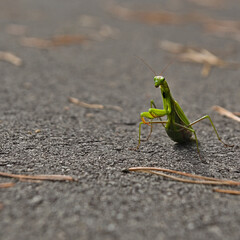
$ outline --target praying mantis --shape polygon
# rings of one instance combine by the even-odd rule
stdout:
[[[190,122],[184,113],[182,109],[178,103],[172,96],[168,84],[166,80],[163,76],[158,76],[146,62],[142,58],[138,57],[155,75],[154,80],[154,84],[156,88],[160,88],[163,102],[163,109],[157,109],[155,104],[153,100],[151,100],[150,105],[150,109],[146,112],[142,112],[140,115],[142,121],[139,124],[139,137],[137,149],[140,147],[141,139],[141,128],[142,124],[150,125],[151,129],[147,141],[150,136],[152,132],[152,128],[153,124],[162,124],[165,129],[167,134],[174,142],[181,143],[186,143],[192,141],[192,135],[194,135],[199,156],[200,156],[200,153],[198,141],[196,133],[192,126],[197,123],[205,119],[209,120],[212,126],[219,141],[223,143],[227,147],[233,147],[233,145],[230,145],[223,142],[218,133],[209,115],[206,115],[192,122]],[[164,116],[168,117],[166,121],[162,121],[160,118]],[[161,121],[152,121],[157,118]],[[145,118],[149,119],[149,121],[146,121]]]

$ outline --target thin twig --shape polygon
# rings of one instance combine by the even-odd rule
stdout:
[[[13,54],[9,52],[6,52],[0,51],[0,60],[8,62],[16,66],[20,66],[22,64],[22,60],[20,58]]]
[[[123,111],[123,108],[119,107],[121,106],[111,105],[104,105],[104,108],[109,109],[115,110],[121,112]]]
[[[70,102],[75,104],[86,108],[97,109],[103,109],[104,107],[103,105],[99,104],[90,104],[79,100],[79,99],[71,97],[69,97],[69,100]]]
[[[22,179],[18,179],[22,182],[26,182],[33,183],[42,183],[42,180],[28,179],[20,178]]]
[[[60,181],[75,181],[75,179],[73,177],[65,175],[34,175],[21,175],[8,173],[0,172],[0,176],[14,178],[21,179],[19,180],[24,179],[41,180]]]
[[[15,185],[15,183],[11,182],[8,182],[4,183],[0,183],[0,188],[7,188],[11,187]]]
[[[223,108],[219,106],[214,106],[211,108],[220,114],[227,117],[239,122],[240,122],[240,118],[236,116],[239,114],[237,113],[233,113],[224,108]]]
[[[74,104],[78,105],[85,108],[96,109],[110,109],[122,112],[124,110],[121,107],[113,105],[109,105],[95,104],[91,104],[81,101],[78,99],[73,97],[69,97],[69,102],[73,103]]]
[[[240,195],[240,191],[236,190],[222,189],[220,189],[214,188],[213,191],[216,192],[230,194],[236,195]]]
[[[233,112],[234,115],[239,116],[240,116],[240,112]]]
[[[227,110],[226,109],[219,106],[213,106],[212,109],[222,115],[232,119],[238,122],[240,122],[240,118],[236,116],[237,115]]]
[[[133,168],[129,168],[128,171],[159,171],[171,173],[180,175],[192,178],[205,180],[212,181],[225,182],[232,183],[234,185],[240,185],[240,182],[237,182],[229,180],[219,179],[211,177],[207,177],[199,175],[192,174],[174,170],[162,168],[152,167],[131,167]]]
[[[21,39],[21,43],[23,46],[39,48],[45,49],[53,47],[64,46],[64,45],[81,44],[86,42],[89,40],[88,37],[87,37],[83,35],[62,35],[58,36],[55,36],[50,39],[45,39],[29,37],[25,37]]]
[[[164,177],[169,178],[176,181],[187,183],[198,184],[217,185],[234,186],[240,186],[240,182],[230,180],[220,179],[198,175],[182,172],[169,169],[152,167],[133,167],[126,170],[131,171],[138,171],[153,174],[159,175]],[[176,174],[195,179],[202,179],[200,180],[195,180],[178,177],[162,173],[160,172],[166,172]]]
[[[205,180],[194,180],[182,178],[173,176],[159,172],[148,170],[140,170],[138,171],[154,174],[159,175],[164,177],[169,178],[176,181],[187,183],[197,184],[214,185],[240,185],[240,181],[239,183],[235,182],[234,183],[230,181],[219,181],[211,180],[213,181]]]

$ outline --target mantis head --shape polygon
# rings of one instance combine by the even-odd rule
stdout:
[[[166,82],[164,77],[162,76],[155,76],[154,79],[155,87],[157,88],[164,85],[165,83]]]

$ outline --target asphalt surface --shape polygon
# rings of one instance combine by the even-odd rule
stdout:
[[[195,144],[182,146],[171,141],[160,126],[155,126],[150,140],[142,143],[139,151],[130,151],[137,145],[139,113],[149,108],[151,99],[155,100],[157,107],[162,108],[162,101],[159,90],[153,87],[153,74],[135,55],[142,57],[158,74],[173,57],[159,47],[159,42],[166,40],[207,49],[228,61],[240,61],[239,39],[232,33],[220,37],[205,31],[202,24],[190,21],[180,24],[152,24],[134,19],[121,19],[109,9],[110,3],[133,10],[164,10],[179,14],[194,13],[214,19],[239,21],[240,4],[234,1],[223,1],[212,6],[199,6],[195,1],[124,1],[108,2],[100,0],[90,1],[34,0],[0,1],[0,19],[1,35],[0,50],[13,53],[23,61],[19,67],[5,61],[0,61],[0,132],[1,136],[0,171],[19,174],[65,174],[75,177],[77,182],[23,181],[0,177],[0,183],[12,181],[16,183],[14,187],[0,189],[0,239],[8,240],[45,239],[109,239],[140,240],[152,239],[240,239],[240,197],[212,192],[213,186],[207,186],[181,183],[142,173],[122,173],[123,169],[135,166],[151,166],[168,168],[213,177],[240,180],[240,172],[239,123],[222,116],[210,109],[214,105],[219,105],[231,111],[239,111],[240,93],[239,69],[213,67],[208,78],[201,75],[201,64],[174,61],[164,73],[173,95],[182,107],[188,118],[192,121],[206,114],[210,115],[221,137],[227,142],[236,145],[232,148],[225,148],[217,139],[211,126],[207,120],[195,125],[200,144],[200,150],[203,157],[199,159]],[[89,40],[83,43],[58,46],[43,49],[35,47],[23,46],[22,38],[31,37],[46,39],[61,35],[80,35],[86,36]],[[102,104],[104,109],[89,109],[69,102],[69,97],[73,97],[90,104]],[[142,134],[145,138],[149,131],[148,126],[143,126]]]

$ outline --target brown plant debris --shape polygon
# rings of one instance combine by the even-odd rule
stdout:
[[[94,28],[97,27],[98,23],[99,25],[99,19],[97,17],[89,15],[84,14],[82,15],[78,18],[78,24],[82,27],[90,28]]]
[[[122,112],[123,110],[121,107],[113,105],[107,105],[95,104],[91,104],[81,101],[78,99],[73,97],[69,97],[69,102],[80,106],[85,108],[96,109],[111,109]]]
[[[14,24],[9,24],[8,26],[7,24],[6,31],[7,33],[13,35],[20,36],[25,34],[27,29],[27,27],[22,25]]]
[[[172,24],[176,25],[189,23],[191,24],[195,23],[203,25],[205,28],[205,24],[211,23],[212,22],[216,20],[202,14],[192,13],[184,13],[180,14],[168,11],[160,10],[131,10],[131,9],[119,6],[119,5],[114,4],[109,7],[109,12],[114,16],[120,19],[130,21],[134,20],[137,21],[149,24]]]
[[[0,60],[8,62],[16,66],[20,66],[22,64],[22,60],[20,58],[13,54],[9,52],[0,51]]]
[[[0,210],[3,209],[3,205],[4,204],[0,203]]]
[[[11,182],[8,182],[4,183],[0,183],[0,188],[7,188],[11,187],[15,185],[15,183]]]
[[[240,41],[240,23],[239,21],[229,20],[217,20],[209,18],[207,18],[203,23],[204,29],[208,32],[212,34],[214,34],[218,36],[223,37],[231,38],[235,40]]]
[[[213,106],[212,109],[222,115],[232,119],[238,122],[240,122],[240,117],[236,116],[238,114],[235,114],[231,112],[226,109],[219,106]]]
[[[85,108],[98,109],[103,109],[104,107],[103,105],[99,104],[91,104],[81,101],[78,99],[77,98],[69,97],[69,102],[73,103],[74,104],[78,105]]]
[[[188,1],[193,3],[199,6],[211,8],[217,8],[215,9],[223,8],[224,6],[224,1],[222,0],[200,0],[202,1],[196,0],[188,0]]]
[[[215,55],[209,51],[203,48],[197,48],[185,46],[181,44],[169,41],[161,41],[159,45],[164,50],[177,55],[177,59],[184,62],[192,62],[200,64],[204,65],[203,66],[202,71],[202,75],[206,77],[207,76],[209,75],[212,66],[213,67],[229,67],[240,68],[240,63],[233,63],[227,62]]]
[[[15,174],[0,172],[0,176],[5,177],[15,178],[20,180],[24,179],[37,180],[41,180],[58,181],[75,181],[75,179],[73,177],[65,175],[23,175]]]
[[[117,17],[124,20],[135,20],[150,24],[179,24],[183,23],[187,21],[189,17],[188,15],[177,15],[177,14],[165,11],[144,11],[138,10],[140,11],[133,10],[116,5],[112,5],[109,9],[109,12],[116,17]]]
[[[213,191],[216,192],[230,194],[236,195],[240,195],[240,191],[236,190],[222,189],[214,188]]]
[[[39,48],[45,49],[55,47],[67,45],[82,44],[88,41],[89,39],[89,38],[83,35],[58,35],[60,36],[55,36],[50,39],[43,39],[39,38],[25,37],[21,39],[21,43],[23,46]]]
[[[25,179],[21,179],[23,178],[19,179],[19,181],[23,182],[36,183],[41,183],[42,181],[43,180],[39,180]]]
[[[176,178],[170,175],[165,174],[163,175],[162,176],[171,178],[175,180],[180,180],[185,182],[203,184],[222,185],[231,185],[240,186],[240,182],[232,181],[233,180],[218,179],[210,177],[206,177],[204,176],[187,173],[169,169],[153,167],[131,167],[133,168],[129,168],[128,171],[141,171],[155,174],[160,175],[159,172],[166,172],[175,174],[187,177],[196,179],[200,179],[200,181],[190,180],[183,178]]]
[[[109,8],[109,12],[114,16],[120,19],[130,21],[137,21],[142,22],[148,24],[172,24],[176,25],[183,24],[199,24],[209,33],[234,39],[240,41],[240,22],[232,20],[218,20],[202,14],[194,13],[177,14],[173,12],[166,11],[160,10],[162,11],[140,10],[133,10],[113,4]],[[211,6],[209,5],[220,7],[220,3],[219,0],[203,0],[205,1],[190,0],[197,3],[206,5]]]
[[[129,171],[138,171],[153,174],[159,175],[163,177],[172,179],[172,180],[186,183],[199,184],[216,185],[235,186],[240,186],[240,182],[229,180],[224,179],[220,179],[198,175],[182,172],[169,169],[153,167],[133,167],[126,170]],[[177,177],[169,174],[162,173],[165,172],[182,176],[185,178],[181,177]],[[225,191],[225,193],[231,193],[226,191],[229,191],[227,190],[223,190],[221,191]],[[222,190],[220,188],[219,192]]]

